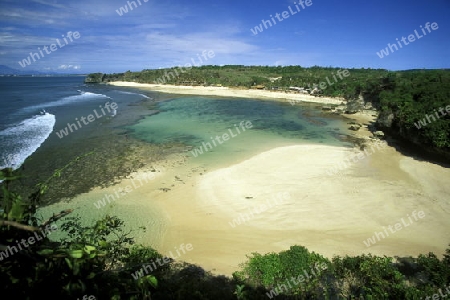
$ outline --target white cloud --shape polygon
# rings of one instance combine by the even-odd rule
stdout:
[[[58,70],[77,70],[81,69],[81,66],[77,65],[69,65],[63,64],[57,67]]]

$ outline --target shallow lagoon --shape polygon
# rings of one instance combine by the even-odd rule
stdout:
[[[344,135],[347,127],[342,117],[332,115],[324,113],[313,104],[292,105],[278,102],[246,99],[232,99],[194,96],[178,98],[158,103],[160,113],[146,118],[131,127],[133,137],[152,143],[161,144],[170,143],[186,145],[186,150],[189,156],[197,162],[213,168],[221,167],[244,160],[258,153],[280,146],[299,144],[321,143],[336,146],[353,146],[339,139],[340,134]],[[203,154],[196,156],[192,153],[199,148],[203,149]],[[224,133],[229,135],[229,140],[217,139],[216,136],[222,137]],[[251,123],[251,128],[244,131],[245,125]]]

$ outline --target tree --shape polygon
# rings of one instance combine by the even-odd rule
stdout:
[[[43,183],[37,185],[35,191],[25,201],[15,192],[10,190],[10,182],[20,178],[16,170],[6,169],[0,171],[1,188],[0,203],[0,276],[2,291],[19,299],[47,298],[49,291],[57,299],[76,298],[86,294],[109,299],[121,299],[126,295],[126,299],[149,299],[151,290],[157,286],[156,278],[150,274],[135,281],[129,274],[136,268],[130,262],[137,263],[136,259],[130,261],[130,256],[134,242],[129,236],[130,232],[123,232],[123,222],[116,217],[107,216],[90,226],[82,226],[77,216],[66,219],[59,228],[55,224],[73,212],[69,210],[65,210],[44,221],[38,218],[36,210],[41,198],[48,189],[51,180],[60,176],[62,171],[73,163],[72,162],[57,171]],[[67,235],[59,241],[52,241],[48,238],[52,231],[58,229]]]

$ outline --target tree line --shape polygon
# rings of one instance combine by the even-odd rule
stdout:
[[[139,72],[131,72],[108,74],[96,73],[88,75],[86,82],[130,81],[140,83],[152,83],[178,85],[194,85],[213,86],[218,85],[233,88],[247,88],[257,87],[263,89],[275,91],[296,92],[291,88],[298,88],[307,92],[315,91],[317,96],[341,97],[350,102],[361,98],[366,102],[370,102],[379,112],[377,123],[378,127],[394,136],[415,144],[421,148],[450,160],[450,110],[446,110],[450,103],[450,70],[419,70],[391,71],[380,69],[361,68],[346,69],[350,75],[345,77],[337,77],[338,72],[342,72],[343,68],[323,67],[316,66],[307,68],[299,66],[287,66],[283,67],[231,65],[219,66],[207,65],[188,69],[172,68],[152,70],[147,69]],[[327,84],[321,86],[322,81]]]

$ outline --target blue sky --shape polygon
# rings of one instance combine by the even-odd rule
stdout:
[[[95,72],[121,72],[184,65],[194,59],[205,50],[214,52],[215,56],[203,63],[216,65],[231,64],[256,65],[299,65],[307,67],[315,65],[351,68],[383,68],[391,70],[422,68],[450,68],[450,33],[450,0],[385,0],[373,1],[351,0],[311,0],[313,4],[297,12],[294,3],[300,0],[243,0],[209,1],[203,0],[173,1],[135,0],[137,6],[131,11],[126,0],[0,0],[0,64],[23,70],[55,71],[84,73]],[[419,26],[424,26],[427,22],[438,23],[439,28],[381,59],[376,53],[390,44],[396,43],[396,38],[406,37],[416,30],[423,36]],[[38,52],[38,47],[50,46],[69,32],[77,32],[81,34],[79,38],[33,62],[23,69],[18,63],[29,56],[30,52]],[[264,20],[270,20],[270,16],[288,10],[289,17],[266,29],[255,35],[250,31]],[[115,11],[127,5],[129,11],[120,15]],[[289,13],[289,5],[295,13]]]

